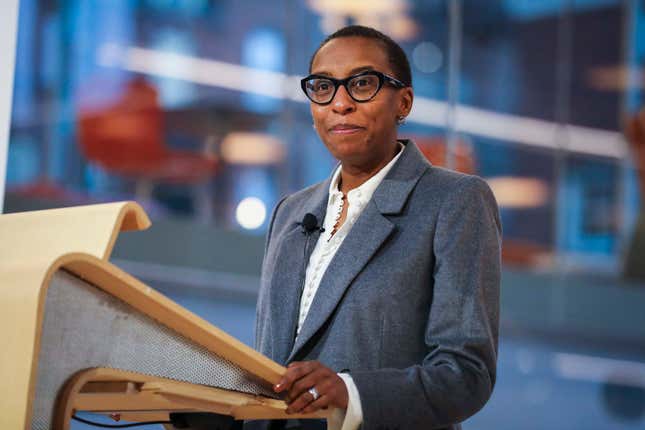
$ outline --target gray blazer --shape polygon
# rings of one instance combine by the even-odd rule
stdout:
[[[413,142],[405,142],[404,152],[380,185],[337,252],[323,277],[299,336],[294,340],[306,264],[320,233],[304,234],[298,223],[306,213],[312,213],[322,222],[325,215],[330,179],[289,196],[279,203],[273,213],[267,238],[257,310],[256,348],[282,365],[295,360],[318,360],[334,370],[350,372],[359,391],[364,419],[362,429],[402,429],[461,428],[458,424],[482,408],[490,396],[495,382],[498,338],[501,228],[495,199],[486,183],[478,177],[457,173],[430,165]]]

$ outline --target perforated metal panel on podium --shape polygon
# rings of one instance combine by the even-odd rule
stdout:
[[[239,419],[286,418],[284,402],[273,395],[271,388],[285,372],[284,368],[191,313],[107,261],[119,230],[145,229],[151,224],[142,209],[134,203],[125,202],[0,216],[0,304],[0,334],[6,341],[6,349],[0,359],[0,376],[5,385],[0,404],[0,428],[45,430],[68,428],[71,415],[78,410],[120,414],[125,419],[137,421],[166,418],[170,412],[202,411],[229,415]],[[325,418],[326,412],[300,416],[306,418]]]

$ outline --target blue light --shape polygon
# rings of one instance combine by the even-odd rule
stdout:
[[[154,79],[160,93],[160,100],[162,105],[167,108],[178,107],[187,104],[196,99],[198,93],[195,84],[191,82],[177,79],[159,78]],[[155,37],[153,44],[153,48],[162,52],[171,52],[194,57],[196,49],[195,42],[191,33],[181,30],[167,27],[159,30]],[[164,67],[172,67],[172,64],[168,64]]]
[[[504,4],[507,11],[513,16],[520,19],[535,19],[559,14],[562,9],[566,6],[566,0],[504,0]],[[598,8],[620,4],[619,0],[577,0],[572,4],[572,8],[576,10],[581,10]]]
[[[284,72],[286,63],[286,45],[283,34],[274,29],[268,28],[259,28],[250,32],[246,37],[242,46],[242,56],[241,61],[243,65],[256,69],[273,71],[278,72]],[[242,97],[242,103],[244,107],[252,111],[260,113],[268,113],[276,111],[281,107],[281,101],[277,99],[255,94],[245,93]],[[262,83],[253,83],[257,85]]]

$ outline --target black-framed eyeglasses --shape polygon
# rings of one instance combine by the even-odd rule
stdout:
[[[309,75],[301,80],[301,86],[307,97],[313,102],[320,105],[325,105],[330,103],[333,99],[340,85],[344,86],[351,98],[357,102],[366,102],[372,99],[386,83],[397,89],[407,87],[404,83],[397,79],[380,72],[372,70],[367,70],[348,77],[344,79],[337,79],[322,75]]]

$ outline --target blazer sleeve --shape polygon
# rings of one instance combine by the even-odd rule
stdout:
[[[498,337],[501,236],[501,228],[496,201],[488,185],[480,178],[467,175],[458,181],[453,192],[443,200],[437,219],[432,247],[435,259],[433,271],[432,302],[429,312],[424,341],[427,347],[427,353],[422,362],[405,369],[380,369],[372,371],[352,371],[352,376],[360,394],[363,412],[363,429],[422,429],[439,428],[463,421],[482,408],[491,395],[495,381]]]

